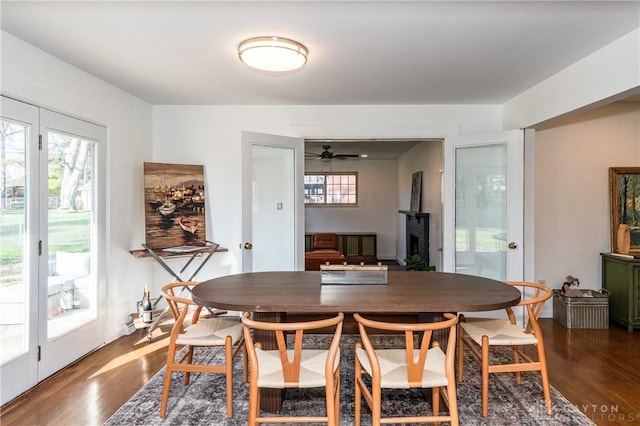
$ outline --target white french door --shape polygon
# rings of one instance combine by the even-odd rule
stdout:
[[[40,350],[39,379],[45,378],[104,343],[105,292],[104,271],[105,212],[104,196],[106,188],[104,175],[105,163],[106,128],[47,110],[42,109],[40,120],[42,147],[40,151],[40,224],[42,247],[40,258],[40,289],[41,293],[39,313],[40,335]],[[57,186],[53,192],[51,186]]]
[[[524,275],[523,227],[524,185],[524,130],[513,130],[497,133],[445,138],[443,240],[443,267],[445,271],[476,275],[499,280],[522,280]]]
[[[0,212],[0,320],[2,393],[0,399],[4,404],[60,369],[104,343],[104,279],[105,181],[106,128],[102,127],[2,96],[0,157],[0,193],[2,197]]]
[[[304,205],[302,201],[304,168],[304,143],[303,139],[248,132],[242,132],[242,162],[243,166],[242,201],[242,268],[243,272],[283,270],[303,270],[304,250]]]
[[[4,404],[36,384],[38,380],[38,234],[37,193],[38,179],[38,161],[39,109],[33,106],[2,97],[0,107],[0,242],[0,363],[0,403]]]

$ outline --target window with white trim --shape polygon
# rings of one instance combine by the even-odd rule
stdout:
[[[305,174],[304,183],[305,205],[357,206],[357,193],[358,189],[356,172],[310,172]]]

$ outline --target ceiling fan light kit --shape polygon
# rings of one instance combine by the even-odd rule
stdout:
[[[295,40],[274,36],[264,36],[260,37],[256,37],[245,40],[239,44],[238,53],[240,60],[249,66],[261,70],[271,72],[281,72],[292,71],[300,68],[306,64],[308,55],[308,49],[303,45]]]

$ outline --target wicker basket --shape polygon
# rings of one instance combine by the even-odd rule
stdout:
[[[610,293],[604,289],[600,291],[588,290],[581,291],[587,297],[569,297],[564,295],[558,290],[554,290],[553,303],[553,317],[556,322],[568,328],[585,329],[607,329],[609,325],[609,315],[608,304]]]

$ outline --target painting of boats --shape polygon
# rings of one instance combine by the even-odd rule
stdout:
[[[198,224],[197,220],[185,216],[181,216],[178,220],[180,227],[186,232],[190,232],[188,233],[195,234],[198,228]]]
[[[158,210],[161,215],[166,216],[173,214],[176,208],[176,205],[168,201],[163,202],[158,208]]]
[[[144,162],[145,229],[146,245],[154,249],[162,249],[181,246],[197,246],[206,245],[204,165],[192,165]]]

